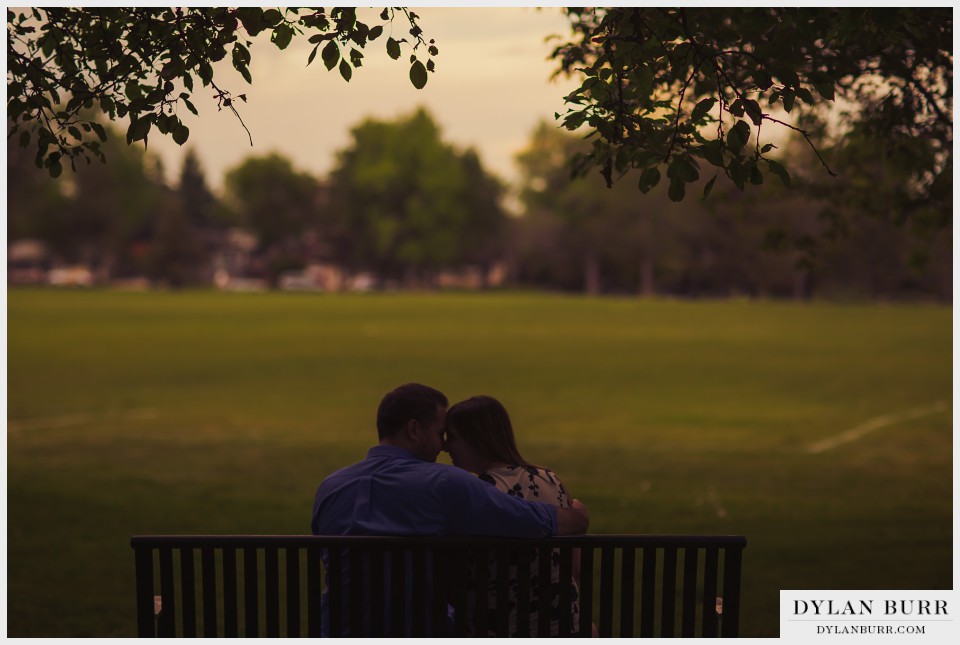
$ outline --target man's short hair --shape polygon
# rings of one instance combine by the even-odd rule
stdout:
[[[410,420],[416,420],[422,425],[428,425],[435,420],[438,412],[438,407],[448,407],[448,399],[443,393],[431,387],[416,383],[410,383],[401,386],[386,394],[380,403],[377,413],[377,427],[379,439],[393,437],[404,428]]]

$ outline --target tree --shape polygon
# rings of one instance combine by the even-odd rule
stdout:
[[[565,98],[570,107],[561,120],[570,131],[586,126],[593,138],[592,150],[577,160],[577,173],[598,165],[608,184],[631,171],[639,171],[638,187],[646,193],[666,175],[671,200],[683,200],[688,185],[713,174],[702,191],[707,195],[721,172],[741,190],[772,173],[789,185],[790,173],[770,152],[776,147],[762,138],[768,126],[782,126],[799,133],[816,152],[828,175],[836,171],[818,152],[828,139],[824,130],[808,127],[805,116],[820,114],[835,103],[847,106],[837,125],[841,133],[855,126],[890,151],[908,144],[918,148],[911,174],[910,201],[918,210],[946,204],[952,183],[952,9],[807,8],[666,9],[644,8],[567,9],[575,35],[552,52],[560,73],[583,75],[583,84]]]
[[[166,189],[151,221],[150,236],[143,264],[152,280],[176,288],[210,281],[212,270],[210,259],[222,242],[219,223],[215,219],[215,212],[219,203],[206,185],[206,180],[195,151],[191,147],[185,154],[178,184],[174,190]]]
[[[684,200],[689,186],[703,178],[703,195],[709,195],[721,173],[740,189],[763,183],[771,173],[789,185],[790,172],[767,138],[770,127],[788,128],[804,137],[829,176],[845,170],[822,153],[835,139],[854,131],[877,141],[887,151],[913,145],[913,166],[902,206],[908,218],[933,210],[943,215],[952,205],[952,10],[948,8],[679,8],[619,7],[567,10],[574,34],[553,51],[559,73],[582,75],[583,83],[565,98],[571,109],[558,117],[569,130],[587,129],[594,146],[575,163],[578,173],[598,165],[608,184],[634,170],[641,191],[649,191],[666,176],[671,200]],[[8,10],[8,114],[21,146],[35,142],[38,162],[56,176],[62,171],[62,161],[89,154],[101,156],[102,127],[80,116],[80,109],[98,106],[112,119],[129,118],[127,141],[145,141],[154,129],[182,144],[190,134],[175,113],[180,104],[196,112],[190,100],[195,78],[214,89],[218,107],[234,110],[246,96],[219,88],[210,63],[230,55],[235,68],[249,80],[251,38],[264,31],[281,50],[300,35],[314,44],[307,64],[320,52],[324,65],[349,80],[363,60],[363,49],[402,13],[409,23],[411,40],[386,38],[387,55],[397,60],[403,43],[411,49],[409,76],[415,87],[424,87],[438,51],[433,41],[425,41],[414,12],[385,8],[374,27],[358,19],[356,9],[280,10],[245,8],[133,9],[43,8],[26,14]],[[932,226],[947,227],[949,218],[919,216]]]
[[[191,148],[185,153],[178,186],[180,206],[185,213],[189,222],[194,226],[201,229],[208,228],[215,226],[215,212],[217,204],[215,197],[207,186],[205,176],[195,149]]]
[[[469,262],[487,262],[505,219],[499,204],[501,189],[498,183],[484,171],[476,154],[471,151],[461,153],[442,140],[438,126],[427,112],[422,109],[391,122],[368,119],[352,129],[352,143],[339,153],[337,164],[331,175],[331,187],[335,209],[340,223],[336,246],[342,263],[355,270],[373,270],[385,279],[402,280],[408,283],[430,282],[439,269]]]
[[[136,274],[140,268],[133,247],[134,243],[148,241],[152,234],[153,219],[165,192],[157,159],[140,149],[122,144],[118,136],[113,136],[104,145],[104,151],[111,155],[111,164],[80,164],[75,172],[69,171],[63,178],[64,190],[70,198],[57,213],[50,227],[52,237],[48,243],[64,261],[85,263],[105,275]],[[109,132],[109,126],[101,126]]]
[[[521,199],[525,206],[524,225],[518,227],[524,239],[518,252],[525,255],[522,268],[534,281],[558,275],[560,285],[566,288],[579,288],[590,294],[597,294],[609,287],[622,289],[626,281],[632,281],[645,296],[654,294],[654,266],[662,241],[657,229],[661,226],[661,208],[655,196],[641,201],[635,189],[621,182],[608,191],[597,176],[570,178],[568,159],[587,149],[590,145],[541,121],[532,134],[530,145],[516,157],[522,173]]]
[[[32,157],[27,150],[15,145],[8,145],[6,177],[7,200],[6,209],[8,237],[10,241],[27,238],[39,238],[49,243],[57,235],[55,220],[67,201],[63,183],[55,181],[43,170],[35,167]]]
[[[507,217],[501,203],[505,190],[504,186],[498,178],[485,170],[477,153],[470,148],[461,155],[461,168],[464,175],[464,203],[469,207],[461,231],[462,244],[459,262],[480,265],[484,281],[488,278],[494,263],[503,259],[504,251],[503,244],[506,231]]]
[[[202,267],[209,258],[196,225],[192,222],[188,211],[183,208],[182,193],[166,190],[163,195],[152,222],[152,236],[145,261],[151,280],[176,288],[203,283]]]
[[[53,177],[59,176],[66,160],[74,169],[78,158],[95,156],[104,159],[102,144],[108,132],[85,112],[97,107],[112,120],[129,117],[126,142],[147,141],[151,131],[171,136],[180,146],[188,140],[189,130],[176,115],[181,104],[196,115],[197,111],[191,100],[195,78],[215,90],[218,109],[228,108],[241,120],[236,104],[247,97],[217,86],[212,65],[230,54],[234,68],[250,83],[251,39],[264,31],[279,49],[285,49],[295,37],[306,37],[314,45],[307,62],[308,66],[319,52],[328,71],[335,67],[347,82],[362,64],[365,46],[378,39],[399,14],[409,23],[410,39],[386,37],[386,52],[393,60],[401,57],[401,44],[411,49],[409,75],[414,87],[424,88],[438,51],[433,41],[426,42],[415,13],[403,8],[385,8],[379,15],[379,24],[371,25],[359,20],[356,8],[264,10],[256,7],[226,8],[121,8],[43,7],[24,12],[7,10],[8,74],[8,139],[19,132],[19,146],[35,144],[37,165],[48,169]]]
[[[270,281],[275,281],[279,273],[285,269],[302,267],[306,255],[305,240],[307,232],[327,228],[326,212],[322,207],[322,188],[317,179],[308,173],[297,171],[287,157],[274,153],[266,156],[248,158],[227,172],[224,181],[228,202],[236,215],[239,223],[255,232],[259,239],[258,252],[266,257]]]

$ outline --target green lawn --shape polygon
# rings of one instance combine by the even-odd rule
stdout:
[[[375,441],[374,412],[383,393],[403,382],[420,381],[440,388],[454,401],[482,392],[499,397],[510,410],[525,457],[553,468],[591,511],[592,533],[744,533],[750,542],[745,553],[743,635],[777,636],[780,588],[944,589],[952,587],[952,310],[933,306],[650,301],[523,294],[351,295],[13,291],[8,292],[7,455],[8,632],[10,636],[131,636],[134,632],[132,533],[308,533],[314,487],[331,471],[360,459]],[[884,425],[857,440],[817,455],[805,448],[883,415],[895,415],[940,401],[943,410]]]

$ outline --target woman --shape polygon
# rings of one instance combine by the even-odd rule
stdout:
[[[552,471],[529,463],[522,457],[517,448],[511,423],[506,410],[496,399],[488,396],[476,396],[451,406],[448,411],[445,449],[450,455],[454,465],[479,475],[480,479],[495,486],[509,495],[523,499],[546,502],[564,508],[569,508],[572,500],[559,478]],[[550,635],[557,635],[559,631],[559,555],[553,557],[551,584],[554,588],[551,610]],[[579,553],[575,550],[573,561],[573,580],[566,583],[573,585],[569,595],[573,603],[565,610],[571,613],[573,631],[579,630],[579,610],[577,586],[579,575]],[[530,585],[529,636],[538,636],[539,615],[536,585]],[[491,569],[489,616],[487,623],[492,631],[496,625],[496,568]],[[517,634],[516,583],[510,585],[510,598],[509,635]],[[531,577],[538,574],[538,562],[535,550],[531,555]],[[515,580],[515,573],[509,577]]]

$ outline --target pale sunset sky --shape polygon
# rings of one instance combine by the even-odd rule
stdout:
[[[435,40],[440,52],[435,58],[436,68],[424,89],[416,90],[409,81],[409,51],[405,48],[399,61],[390,59],[385,50],[387,32],[365,50],[364,62],[347,84],[335,69],[328,73],[319,55],[308,68],[306,62],[312,46],[302,37],[280,52],[263,33],[252,41],[251,86],[229,64],[229,56],[217,65],[215,79],[219,88],[247,96],[249,102],[236,105],[253,138],[253,147],[237,118],[229,110],[218,111],[212,90],[196,82],[193,102],[200,114],[197,118],[184,107],[177,113],[190,129],[190,139],[181,149],[170,137],[150,136],[149,149],[162,157],[169,180],[178,177],[185,149],[195,146],[211,186],[219,190],[224,173],[246,157],[277,152],[290,158],[296,168],[322,177],[332,169],[336,152],[350,144],[349,130],[365,118],[391,119],[410,113],[419,106],[427,108],[440,125],[443,139],[461,149],[476,148],[487,170],[510,182],[518,176],[513,156],[524,147],[536,123],[545,119],[554,124],[554,112],[565,112],[563,97],[577,86],[571,78],[550,79],[554,66],[547,58],[554,44],[545,40],[550,34],[569,35],[569,26],[557,7],[414,7],[426,38]],[[404,18],[398,16],[393,27],[401,36],[407,35]]]

